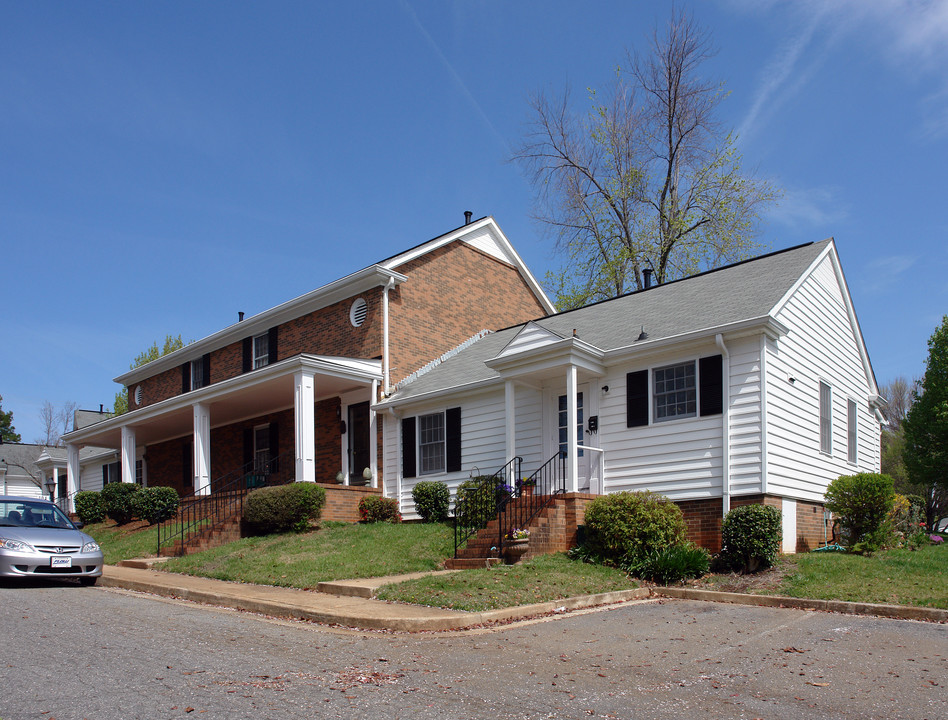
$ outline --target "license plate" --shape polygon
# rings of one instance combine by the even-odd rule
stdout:
[[[51,558],[51,567],[72,567],[71,557],[67,555],[52,555]]]

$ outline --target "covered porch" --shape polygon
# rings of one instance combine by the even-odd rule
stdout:
[[[372,408],[382,376],[381,361],[303,354],[215,383],[69,433],[64,438],[67,444],[66,489],[73,493],[79,473],[79,448],[87,446],[114,448],[119,452],[121,481],[176,487],[181,495],[207,495],[213,492],[217,480],[254,467],[270,468],[274,459],[280,458],[289,480],[379,487],[376,416]]]

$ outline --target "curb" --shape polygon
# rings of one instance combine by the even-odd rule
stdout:
[[[842,601],[758,595],[704,590],[680,587],[653,587],[652,591],[654,595],[683,599],[748,605],[753,606],[786,608],[882,617],[904,620],[912,620],[941,623],[948,623],[948,610],[886,604],[862,603]]]

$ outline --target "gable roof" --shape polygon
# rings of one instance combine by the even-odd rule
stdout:
[[[115,382],[127,386],[191,360],[200,358],[203,354],[250,336],[265,333],[269,328],[374,288],[392,283],[397,285],[409,280],[398,269],[414,258],[424,255],[457,240],[467,243],[516,268],[530,289],[548,312],[555,312],[554,306],[492,217],[488,216],[454,229],[400,253],[368,266],[298,297],[233,324],[221,330],[114,378]]]
[[[662,344],[755,322],[775,324],[770,314],[796,283],[833,244],[831,239],[802,245],[589,305],[582,308],[544,317],[491,334],[429,373],[402,387],[380,406],[393,405],[423,396],[440,394],[454,389],[471,388],[499,381],[500,373],[485,364],[518,344],[517,337],[539,336],[541,329],[552,337],[569,338],[573,336],[607,356],[655,348]],[[642,331],[648,336],[639,341]]]

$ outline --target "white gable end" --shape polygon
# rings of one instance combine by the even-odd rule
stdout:
[[[465,236],[462,240],[465,244],[469,245],[486,254],[507,264],[515,266],[516,260],[500,241],[496,234],[492,232],[492,228],[488,225],[475,232]]]
[[[498,353],[497,358],[509,357],[514,355],[550,345],[563,340],[561,336],[536,324],[531,321]]]

